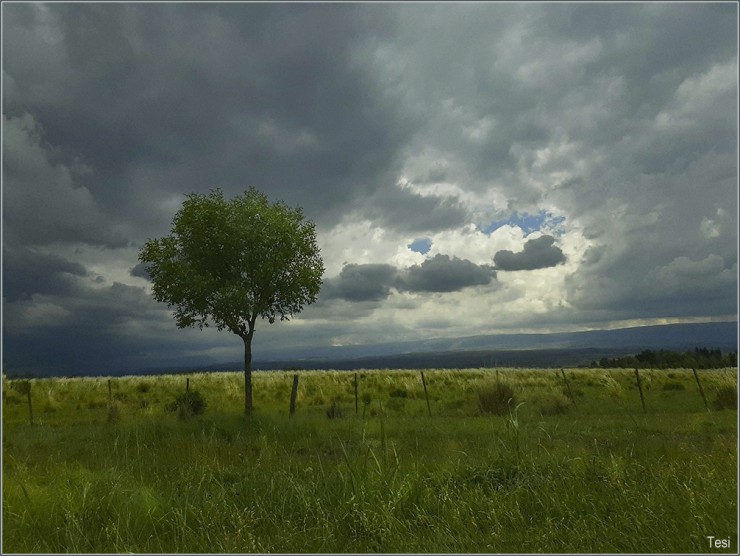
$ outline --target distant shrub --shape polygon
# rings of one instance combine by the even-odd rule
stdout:
[[[137,384],[135,388],[137,392],[144,393],[149,392],[151,388],[150,384],[146,382],[139,382],[141,383]]]
[[[664,384],[662,388],[664,391],[679,390],[685,390],[685,385],[679,382],[672,381]]]
[[[544,416],[562,415],[568,412],[571,407],[571,401],[564,395],[557,393],[555,393],[544,399],[539,413]]]
[[[395,389],[388,394],[392,398],[407,398],[408,394],[407,390],[403,389]]]
[[[507,383],[503,382],[497,382],[490,385],[485,386],[479,389],[478,394],[478,406],[480,413],[484,414],[505,415],[516,406],[516,399],[513,388]]]
[[[714,403],[715,408],[720,410],[725,409],[737,409],[737,399],[738,395],[737,391],[737,387],[733,385],[724,386],[719,389]]]
[[[371,402],[371,397],[369,393],[365,393],[359,398],[361,399],[363,404],[365,405],[369,405]]]
[[[340,406],[334,401],[328,409],[327,408],[326,414],[329,419],[335,419],[343,417],[343,412]]]
[[[207,405],[204,397],[198,390],[190,390],[177,396],[175,400],[166,406],[167,412],[177,413],[179,418],[184,419],[194,416],[203,414]]]

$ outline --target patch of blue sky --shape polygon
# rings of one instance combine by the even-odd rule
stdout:
[[[533,232],[546,228],[549,232],[558,234],[560,226],[566,219],[564,216],[554,216],[550,211],[541,211],[536,214],[522,213],[514,212],[508,219],[492,222],[487,226],[483,227],[479,226],[480,231],[488,235],[505,225],[515,226],[521,229],[528,235]]]
[[[432,240],[428,238],[418,238],[411,243],[407,246],[411,251],[417,252],[423,255],[427,254],[430,250],[432,245]]]

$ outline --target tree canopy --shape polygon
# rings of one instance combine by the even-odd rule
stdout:
[[[258,316],[273,323],[277,320],[287,320],[315,301],[321,286],[324,269],[313,223],[305,219],[300,208],[290,208],[284,202],[271,203],[263,193],[251,188],[242,195],[227,201],[219,188],[207,194],[189,194],[173,220],[170,234],[162,238],[149,240],[141,249],[139,256],[151,278],[153,297],[173,309],[177,327],[207,327],[213,324],[220,330],[227,329],[241,337],[245,343],[245,379],[251,383],[251,342]],[[251,399],[246,400],[246,412],[251,412]],[[251,386],[246,384],[247,398],[251,398]]]

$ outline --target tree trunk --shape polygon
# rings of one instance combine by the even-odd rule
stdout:
[[[245,416],[250,417],[252,413],[252,376],[251,361],[252,357],[251,348],[251,342],[252,338],[249,334],[244,340],[245,349],[244,366],[245,394]]]

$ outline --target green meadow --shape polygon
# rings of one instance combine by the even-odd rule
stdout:
[[[560,370],[486,369],[464,370],[424,370],[428,400],[418,371],[300,371],[295,415],[288,414],[294,372],[254,372],[254,417],[243,417],[243,376],[239,372],[112,378],[86,378],[31,379],[33,426],[29,423],[28,399],[20,381],[3,379],[2,546],[3,553],[364,553],[371,552],[430,553],[737,553],[737,369],[698,371],[707,408],[691,369],[640,371],[644,411],[634,370],[566,369],[567,385]],[[208,404],[201,415],[188,416],[167,409],[187,386]],[[711,548],[709,538],[728,542],[729,548]]]

